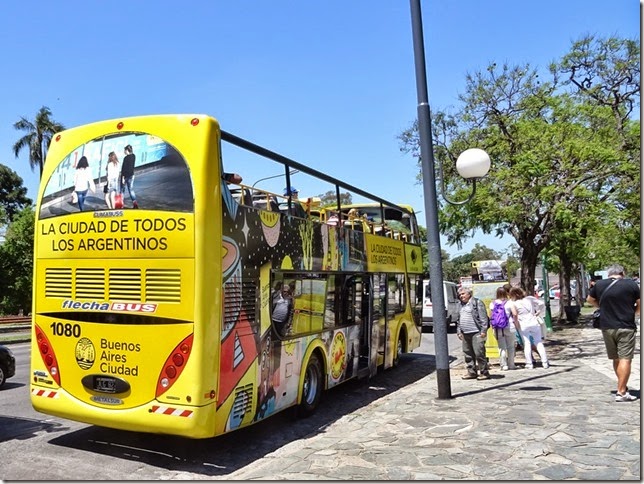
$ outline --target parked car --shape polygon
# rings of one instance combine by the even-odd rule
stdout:
[[[15,358],[13,353],[7,346],[0,345],[0,388],[2,388],[8,378],[14,376],[15,372]]]
[[[559,284],[555,284],[549,288],[549,299],[560,299],[560,295],[561,291]],[[570,293],[571,297],[575,297],[577,292],[576,290],[577,286],[576,281],[572,280],[570,283]]]
[[[461,305],[458,296],[457,286],[454,282],[443,281],[444,298],[445,304],[446,319],[448,328],[452,325],[455,327],[459,320],[460,314],[460,309]],[[425,281],[423,285],[423,294],[422,327],[428,327],[430,331],[433,331],[434,322],[433,321],[433,305],[431,295],[431,287],[429,281]]]
[[[549,298],[552,299],[559,299],[560,297],[560,288],[558,284],[554,284],[549,290]]]

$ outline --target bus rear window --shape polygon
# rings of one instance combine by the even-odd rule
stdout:
[[[184,158],[173,146],[158,137],[142,133],[126,132],[101,137],[87,142],[75,149],[59,162],[46,184],[41,202],[39,219],[85,211],[96,211],[139,208],[190,213],[194,210],[192,182],[189,169]],[[122,195],[123,203],[114,203],[117,194]]]

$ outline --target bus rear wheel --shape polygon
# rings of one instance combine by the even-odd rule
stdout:
[[[317,355],[313,354],[307,362],[302,389],[302,395],[301,402],[297,408],[297,417],[308,417],[314,413],[320,401],[323,389],[323,374],[321,364]]]
[[[396,367],[397,366],[399,365],[401,356],[402,356],[405,351],[405,337],[404,332],[401,331],[399,335],[393,362],[392,366]]]

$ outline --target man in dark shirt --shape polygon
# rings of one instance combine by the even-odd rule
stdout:
[[[136,195],[133,186],[134,177],[135,157],[132,146],[128,144],[124,147],[125,156],[123,160],[121,171],[121,193],[125,193],[125,187],[127,187],[129,195],[133,204],[133,208],[138,208],[138,204],[136,199]]]
[[[613,366],[617,379],[617,392],[615,398],[615,402],[626,402],[636,400],[636,396],[629,394],[627,386],[631,371],[631,364],[636,344],[636,330],[635,315],[640,313],[640,288],[634,280],[624,278],[624,268],[620,265],[615,264],[608,268],[608,278],[597,281],[590,291],[586,301],[600,309],[600,328],[602,332],[609,359],[613,360]]]

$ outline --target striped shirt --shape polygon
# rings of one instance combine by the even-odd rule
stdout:
[[[461,333],[472,333],[483,332],[487,330],[487,312],[482,304],[478,304],[479,322],[479,326],[475,323],[472,311],[472,305],[479,302],[479,300],[472,297],[468,302],[462,306],[460,312],[459,325]]]

